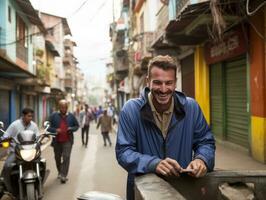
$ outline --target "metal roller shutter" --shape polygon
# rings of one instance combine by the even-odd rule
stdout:
[[[244,58],[240,60],[233,61],[231,62],[227,62],[225,67],[226,87],[226,106],[225,104],[226,114],[225,118],[226,120],[226,139],[231,142],[238,144],[245,147],[248,147],[248,123],[247,100],[247,92],[246,69],[246,63]]]
[[[210,67],[210,73],[211,77],[210,81],[211,85],[210,91],[211,95],[211,127],[213,134],[217,137],[222,139],[223,138],[224,130],[224,112],[223,107],[224,109],[223,92],[223,86],[222,71],[223,69],[221,64],[215,64]]]
[[[192,54],[181,60],[181,64],[182,82],[182,92],[183,92],[188,96],[194,98],[195,96],[195,86],[194,69],[194,54]]]
[[[10,92],[7,90],[0,90],[0,121],[4,122],[5,127],[3,128],[5,129],[9,126],[10,122],[10,111],[9,107],[10,101]],[[0,133],[0,137],[2,134],[3,133]]]

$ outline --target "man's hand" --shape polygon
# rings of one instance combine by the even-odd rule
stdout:
[[[179,176],[179,171],[180,173],[181,168],[177,161],[170,158],[166,158],[166,159],[160,161],[156,168],[156,170],[155,170],[157,174],[160,174],[166,176]]]
[[[199,178],[199,177],[203,177],[207,172],[207,168],[203,160],[199,159],[194,159],[196,160],[191,161],[187,168],[187,169],[191,169],[194,170],[190,173],[189,174],[189,175]]]
[[[56,128],[56,133],[60,133],[61,131],[61,129],[59,127],[57,130]]]

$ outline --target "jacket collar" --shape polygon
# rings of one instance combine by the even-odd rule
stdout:
[[[151,107],[148,100],[148,94],[150,91],[151,90],[147,87],[146,86],[142,92],[141,97],[144,101],[144,103],[140,110],[141,117],[145,120],[151,121],[151,122],[155,123],[155,121],[153,117]],[[175,115],[177,120],[181,120],[185,115],[184,105],[185,103],[185,98],[186,98],[184,94],[176,91],[174,94],[174,109],[173,114]]]

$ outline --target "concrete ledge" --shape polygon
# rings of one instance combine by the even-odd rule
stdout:
[[[136,176],[135,183],[135,194],[136,200],[159,200],[163,199],[172,200],[194,200],[219,199],[223,199],[221,195],[222,195],[219,189],[224,184],[235,185],[239,185],[239,183],[253,185],[252,193],[253,193],[257,200],[264,200],[266,196],[266,170],[219,170],[209,173],[205,177],[199,178],[195,178],[184,174],[179,177],[172,177],[163,179],[154,174],[149,174],[137,177]]]
[[[135,200],[160,200],[164,199],[171,200],[185,200],[185,198],[171,186],[171,185],[161,178],[154,174],[145,174],[147,175],[140,176],[135,178]]]

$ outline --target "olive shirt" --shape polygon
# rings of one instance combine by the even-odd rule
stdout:
[[[112,129],[112,118],[110,116],[106,115],[104,115],[102,114],[99,119],[97,125],[97,129],[101,124],[101,132],[110,132]]]
[[[153,104],[152,99],[152,94],[151,91],[148,95],[148,100],[151,107],[151,108],[155,122],[157,126],[161,131],[163,135],[163,136],[165,139],[168,131],[168,128],[171,121],[172,116],[174,107],[174,101],[172,96],[172,99],[171,104],[168,110],[164,111],[162,114],[158,113],[156,109]]]

